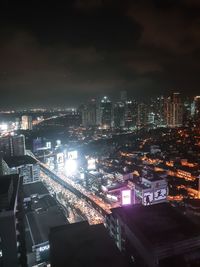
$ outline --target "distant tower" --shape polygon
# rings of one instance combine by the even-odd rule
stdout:
[[[180,93],[173,93],[170,97],[166,98],[165,102],[165,106],[164,110],[165,114],[165,121],[167,126],[170,127],[178,127],[182,126],[183,118],[183,105],[181,100]]]
[[[96,115],[97,111],[96,101],[95,99],[91,99],[87,104],[83,106],[81,110],[82,118],[82,123],[84,127],[90,126],[94,126],[98,123],[96,121],[97,113]]]
[[[199,127],[200,123],[200,96],[196,96],[194,99],[194,119],[195,121],[198,125]]]
[[[137,109],[137,125],[139,128],[142,127],[146,126],[148,122],[148,112],[147,105],[143,103],[139,103],[141,104],[138,104]]]
[[[118,128],[126,126],[125,125],[125,104],[121,102],[116,102],[114,105],[113,115],[114,117],[114,127]]]
[[[112,125],[112,102],[108,99],[107,95],[106,97],[105,95],[101,101],[100,106],[100,121],[101,119],[100,123],[102,128],[110,128]]]
[[[127,91],[121,91],[120,94],[120,101],[124,103],[127,101]]]
[[[32,117],[31,116],[23,115],[22,118],[22,125],[21,126],[23,127],[20,127],[24,130],[32,130]]]

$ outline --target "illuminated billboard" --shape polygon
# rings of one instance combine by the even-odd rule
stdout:
[[[90,170],[95,170],[96,168],[96,162],[94,158],[90,158],[89,160],[88,158],[88,162],[87,160],[88,165],[87,169]]]
[[[75,174],[77,171],[77,161],[72,159],[68,159],[67,161],[66,159],[65,168],[66,174],[70,176]]]
[[[154,200],[157,201],[161,200],[166,199],[167,195],[167,189],[165,188],[161,188],[163,189],[159,189],[155,191],[154,192]]]
[[[51,142],[46,142],[46,148],[51,149]]]
[[[71,151],[69,152],[68,153],[68,159],[74,160],[77,159],[78,155],[77,151]]]
[[[121,203],[122,201],[122,205],[128,205],[132,204],[131,194],[131,190],[122,190],[121,195],[122,199]]]
[[[3,123],[4,124],[0,124],[0,130],[3,131],[7,131],[8,129],[8,125]]]
[[[58,153],[56,157],[56,161],[59,166],[64,166],[64,153]]]
[[[143,204],[146,205],[151,205],[153,201],[153,192],[144,192],[143,195]]]

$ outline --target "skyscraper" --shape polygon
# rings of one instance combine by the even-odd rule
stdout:
[[[139,103],[141,104],[138,104],[137,111],[137,126],[139,127],[143,127],[147,125],[148,119],[148,112],[147,105],[143,103]]]
[[[176,93],[178,92],[174,93],[169,97],[165,99],[164,109],[165,117],[165,122],[168,127],[178,127],[182,126],[183,118],[183,105],[181,100],[180,93]]]
[[[200,123],[200,96],[196,96],[194,99],[194,117],[195,121],[198,125],[199,127]]]
[[[113,121],[114,119],[114,127],[121,128],[119,127],[124,127],[125,125],[125,104],[122,102],[118,102],[114,104],[113,117],[114,117]]]
[[[128,128],[134,127],[136,126],[137,116],[137,105],[136,101],[132,100],[127,100],[125,103],[125,127]]]
[[[22,117],[22,121],[21,128],[24,130],[32,130],[32,117],[31,116],[23,115]]]
[[[107,96],[103,96],[105,97],[101,100],[100,107],[100,123],[101,127],[106,129],[111,127],[112,125],[112,103],[108,98]]]
[[[83,106],[81,110],[82,118],[82,122],[83,126],[87,127],[90,126],[95,126],[96,124],[96,120],[97,114],[96,114],[97,112],[96,101],[95,99],[91,99],[87,104]]]

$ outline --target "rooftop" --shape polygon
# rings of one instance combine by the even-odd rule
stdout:
[[[22,156],[8,157],[6,157],[4,159],[5,161],[10,168],[28,164],[35,164],[38,162],[35,159],[27,155]]]
[[[26,184],[23,185],[24,197],[24,198],[31,197],[33,195],[44,195],[49,194],[49,193],[47,189],[44,185],[43,182],[39,181],[37,182]]]
[[[69,224],[69,225],[52,228],[50,231],[50,256],[52,267],[62,267],[66,266],[75,267],[91,266],[100,267],[127,267],[129,266],[117,248],[104,227],[103,224],[90,226],[87,222],[80,222],[82,223]]]
[[[34,198],[32,201],[31,210],[26,212],[26,219],[30,228],[32,239],[32,245],[37,245],[42,243],[48,241],[48,237],[50,228],[53,227],[60,225],[63,225],[67,223],[67,220],[63,212],[63,211],[54,199],[49,195],[45,195],[45,196],[38,198]]]
[[[161,204],[146,206],[137,205],[124,207],[120,208],[112,209],[113,214],[118,214],[133,232],[138,232],[144,239],[154,246],[167,244],[176,242],[195,237],[200,234],[200,229],[195,226],[189,219],[180,213],[168,203],[161,203]]]

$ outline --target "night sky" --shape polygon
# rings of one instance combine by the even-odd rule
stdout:
[[[26,1],[28,6],[18,4],[21,1],[4,1],[0,6],[0,107],[30,107],[53,106],[71,106],[82,102],[90,97],[107,95],[118,97],[120,90],[127,90],[129,96],[139,98],[152,96],[158,94],[167,94],[174,90],[179,91],[185,95],[195,95],[200,93],[200,0],[147,1],[139,0],[104,0],[83,0],[67,1],[65,5],[58,1],[51,4],[46,1]]]

